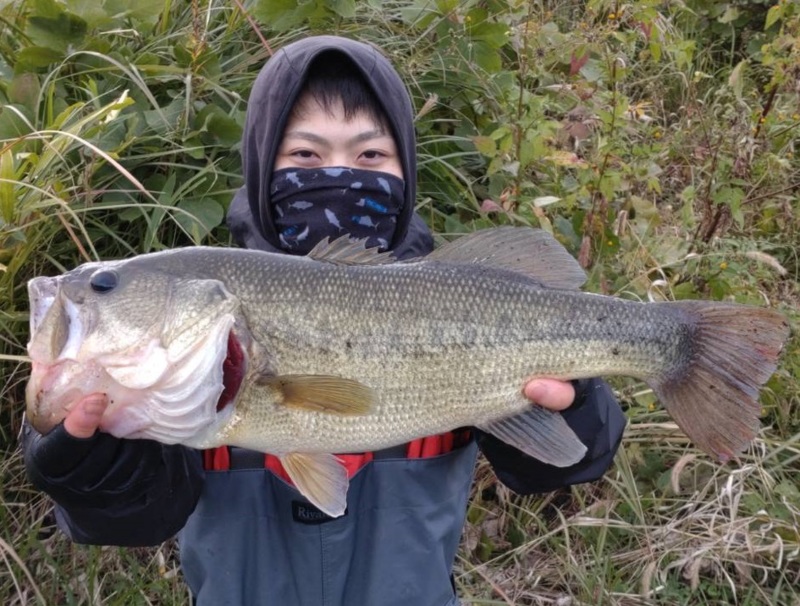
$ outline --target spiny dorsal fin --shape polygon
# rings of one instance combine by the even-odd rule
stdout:
[[[378,265],[392,263],[396,260],[390,252],[380,252],[377,247],[366,248],[366,239],[357,239],[344,235],[332,241],[327,237],[322,240],[308,253],[307,257],[320,261],[344,265]]]
[[[267,377],[259,380],[259,384],[268,386],[281,393],[281,403],[285,406],[339,415],[354,416],[367,414],[374,408],[377,398],[375,392],[367,386],[357,381],[340,377],[324,375],[282,375]]]
[[[443,245],[427,256],[425,260],[472,263],[521,273],[550,288],[577,289],[586,281],[586,274],[575,259],[569,253],[552,235],[544,231],[525,227],[512,227],[508,226],[488,229],[475,232]]]

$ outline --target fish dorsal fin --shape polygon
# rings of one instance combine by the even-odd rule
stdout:
[[[377,247],[366,248],[367,239],[356,239],[345,235],[331,241],[329,237],[324,238],[306,255],[315,260],[344,265],[380,265],[396,262],[394,256],[389,252],[380,252]]]
[[[520,273],[535,280],[544,286],[551,288],[578,289],[586,281],[586,274],[578,263],[562,245],[549,232],[526,227],[514,227],[508,226],[483,230],[475,232],[443,245],[427,256],[425,260],[471,263]]]

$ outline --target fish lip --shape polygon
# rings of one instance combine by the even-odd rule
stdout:
[[[65,366],[75,364],[70,360],[62,360],[52,363],[39,362],[34,359],[32,363],[31,374],[25,390],[25,397],[26,405],[25,416],[31,426],[40,434],[45,435],[61,423],[72,408],[73,398],[62,396],[60,400],[61,404],[49,402],[48,398],[52,396],[51,385],[54,376],[62,372]]]
[[[51,277],[36,277],[28,281],[28,292],[30,304],[30,334],[34,335],[38,329],[47,313],[55,301],[58,292],[59,284],[59,279]]]

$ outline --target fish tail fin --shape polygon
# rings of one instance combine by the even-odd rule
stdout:
[[[695,301],[680,301],[657,304],[680,309],[693,320],[694,333],[691,346],[692,350],[688,363],[678,371],[649,382],[671,416],[699,448],[724,462],[744,450],[757,433],[759,426],[760,405],[758,399],[760,389],[776,369],[779,355],[790,331],[786,318],[775,310],[744,305]]]

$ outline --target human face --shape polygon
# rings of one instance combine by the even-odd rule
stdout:
[[[344,110],[339,102],[327,111],[314,99],[300,100],[300,111],[294,112],[287,124],[273,169],[296,168],[346,167],[386,172],[403,179],[403,172],[395,141],[389,132],[364,112],[357,113],[349,120],[345,119]]]

